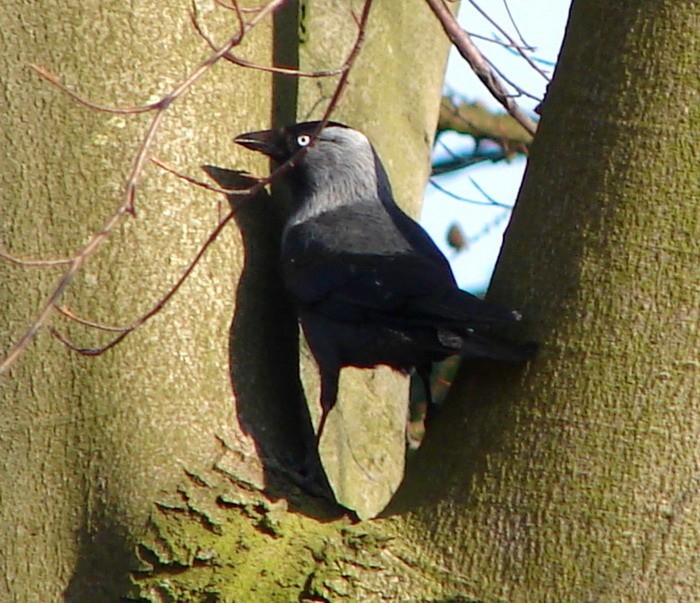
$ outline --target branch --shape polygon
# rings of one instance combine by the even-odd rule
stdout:
[[[41,67],[33,67],[39,75],[81,103],[96,110],[121,113],[140,113],[152,110],[156,112],[151,121],[136,153],[127,180],[121,202],[100,231],[94,234],[85,246],[70,259],[68,268],[58,281],[37,317],[20,338],[11,348],[7,356],[0,364],[0,374],[6,371],[24,351],[39,330],[44,326],[55,309],[58,302],[76,274],[91,255],[97,251],[110,233],[128,215],[135,215],[134,203],[137,187],[149,149],[155,139],[155,135],[168,107],[198,81],[219,60],[234,47],[241,43],[245,35],[266,17],[289,0],[272,0],[263,7],[248,22],[242,23],[238,33],[233,36],[220,48],[191,72],[189,76],[174,89],[155,103],[142,107],[135,107],[124,109],[112,109],[91,103],[69,90],[59,82],[57,78]]]
[[[438,133],[449,130],[464,134],[470,135],[478,140],[489,139],[514,152],[526,153],[532,141],[532,135],[524,129],[521,124],[508,114],[494,114],[478,103],[471,103],[455,102],[454,98],[444,97],[441,102],[439,118],[437,129]]]
[[[442,97],[438,128],[438,133],[450,130],[473,137],[476,142],[474,149],[466,153],[452,152],[438,136],[436,144],[441,144],[450,154],[449,158],[432,162],[432,177],[455,171],[486,161],[495,162],[510,159],[519,154],[528,155],[532,137],[512,117],[505,113],[495,114],[477,103],[457,103],[452,97]],[[478,144],[483,140],[490,141],[491,145]]]
[[[71,259],[34,260],[22,259],[9,254],[1,250],[0,251],[0,258],[1,258],[15,265],[26,267],[43,267],[70,264]]]
[[[311,72],[290,68],[284,67],[263,65],[248,61],[236,56],[233,53],[229,52],[221,57],[234,64],[239,66],[276,74],[288,75],[309,78],[322,78],[341,74],[345,68],[345,64],[341,67],[330,70]],[[214,41],[207,34],[199,22],[194,12],[190,12],[190,16],[192,24],[196,31],[206,42],[215,51],[218,47]],[[225,7],[230,10],[232,7]]]
[[[94,348],[85,348],[77,346],[53,328],[49,327],[51,334],[72,350],[83,355],[92,356],[101,355],[121,342],[131,333],[160,312],[167,303],[177,292],[199,262],[209,247],[216,239],[241,206],[239,202],[227,214],[210,234],[193,259],[177,281],[154,305],[148,312],[140,317],[127,327],[108,327],[80,318],[69,312],[61,312],[67,317],[84,325],[103,330],[118,331],[119,335],[102,347]],[[324,115],[320,128],[327,122],[336,106],[347,84],[349,73],[363,45],[366,27],[372,0],[366,0],[359,20],[356,19],[358,32],[355,42],[342,68],[342,74]],[[304,147],[296,155],[273,171],[268,177],[253,180],[254,184],[244,189],[238,190],[216,189],[228,196],[244,196],[241,202],[256,196],[265,187],[290,169],[299,154],[306,151],[308,147]],[[156,164],[195,185],[211,188],[205,183],[180,174],[162,162],[155,159]],[[57,301],[52,301],[54,308]],[[257,12],[256,18],[262,14]],[[217,53],[221,58],[224,54]]]
[[[522,46],[518,44],[498,22],[492,18],[473,0],[469,0],[472,6],[507,39],[513,49],[539,74],[549,83],[550,77],[541,69],[536,64],[528,55]],[[512,15],[507,1],[504,1],[505,7],[510,20],[523,43],[525,43]]]
[[[489,65],[480,51],[473,43],[468,33],[461,28],[454,16],[446,6],[442,0],[426,0],[428,4],[439,21],[448,37],[471,67],[473,71],[495,98],[507,111],[529,133],[534,136],[538,125],[519,107],[513,98],[508,92],[501,80]]]

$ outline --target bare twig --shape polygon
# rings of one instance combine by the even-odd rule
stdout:
[[[236,12],[240,21],[242,21],[242,15],[248,13],[246,14],[250,14],[257,13],[260,9],[261,11],[260,7],[244,8],[240,7],[237,0],[232,0],[232,4],[228,4],[220,0],[215,0],[215,3],[219,6],[227,10],[234,11]]]
[[[57,76],[41,65],[34,64],[30,64],[31,69],[38,75],[49,83],[56,87],[82,105],[90,109],[102,112],[116,114],[136,114],[148,112],[158,108],[158,102],[140,106],[126,107],[109,107],[97,104],[86,99],[63,84]]]
[[[501,40],[495,36],[490,37],[470,31],[468,33],[472,39],[478,39],[482,41],[492,43],[507,49],[515,49],[519,48],[524,51],[535,51],[534,47],[526,46],[522,46],[514,45],[513,43]]]
[[[30,260],[18,258],[0,250],[0,258],[19,266],[28,267],[44,267],[70,264],[71,259],[36,260]]]
[[[485,191],[485,189],[478,184],[474,178],[470,177],[469,179],[472,185],[488,200],[491,205],[513,210],[513,206],[501,203]]]
[[[188,266],[176,282],[155,304],[152,308],[127,327],[116,329],[107,329],[84,319],[77,321],[88,326],[94,326],[103,330],[119,330],[120,334],[104,346],[97,348],[82,348],[73,343],[55,329],[49,327],[51,334],[72,350],[83,355],[94,356],[102,354],[115,346],[125,339],[129,334],[149,320],[159,312],[177,292],[199,262],[207,250],[234,216],[240,206],[240,202],[222,219],[210,234]],[[345,88],[350,70],[361,49],[364,40],[366,24],[371,6],[371,0],[366,0],[361,17],[358,21],[358,34],[354,44],[343,66],[343,71],[326,111],[320,127],[327,122]],[[255,196],[266,186],[291,168],[299,153],[305,152],[308,147],[303,147],[300,152],[275,170],[268,177],[258,179],[257,183],[248,189],[239,191],[217,190],[227,195],[233,194],[246,196],[242,201]],[[154,160],[158,165],[194,184],[208,188],[205,184],[194,179],[177,173],[161,162]],[[72,315],[68,318],[78,319]]]
[[[533,136],[537,128],[537,124],[518,106],[501,81],[488,64],[479,50],[472,41],[468,33],[461,28],[454,16],[446,6],[442,0],[426,0],[443,27],[444,31],[463,57],[467,61],[474,72],[484,84],[498,102],[502,104],[509,114],[521,124]]]
[[[532,137],[519,123],[506,113],[493,113],[479,103],[468,103],[461,99],[449,96],[444,96],[441,103],[438,125],[438,132],[449,130],[472,136],[477,140],[491,140],[503,148],[505,154],[508,155],[519,152],[527,153]]]
[[[548,82],[550,81],[549,76],[538,66],[534,62],[515,40],[512,38],[504,28],[500,26],[498,22],[491,17],[473,0],[469,0],[471,5],[505,37],[510,42],[512,46],[525,61]],[[522,41],[522,36],[515,23],[511,14],[507,1],[505,3],[507,12],[511,21]]]
[[[516,94],[510,94],[511,98],[516,98],[519,96],[525,96],[533,100],[540,102],[542,98],[527,91],[510,79],[488,58],[484,56],[484,59],[495,73],[499,76],[516,91]]]
[[[159,159],[151,156],[150,161],[165,171],[191,184],[210,191],[230,196],[249,196],[251,189],[240,189],[234,190],[217,187],[209,183],[192,177],[177,171],[174,167]]]
[[[156,102],[145,107],[134,107],[130,109],[112,109],[91,103],[65,87],[46,69],[34,67],[38,74],[81,103],[96,110],[120,113],[141,113],[150,110],[156,111],[136,153],[127,180],[121,202],[100,231],[94,234],[85,246],[70,259],[69,266],[65,273],[61,276],[37,317],[20,338],[11,348],[7,356],[0,364],[0,373],[6,371],[23,352],[41,327],[45,325],[61,297],[86,260],[98,250],[109,234],[122,220],[128,214],[135,215],[134,204],[137,186],[150,147],[167,108],[197,82],[224,55],[241,42],[244,36],[267,16],[285,4],[288,0],[272,0],[265,5],[247,22],[243,23],[238,33],[233,36],[221,47],[195,69],[176,88]]]
[[[236,56],[232,53],[228,51],[222,58],[232,63],[242,67],[278,74],[309,78],[322,78],[341,74],[344,70],[345,64],[335,69],[311,72],[290,68],[284,67],[263,65],[248,61]],[[190,14],[191,21],[196,31],[207,43],[213,49],[218,49],[217,45],[208,35],[204,30],[192,11]]]
[[[92,356],[100,355],[117,345],[132,332],[144,324],[159,312],[177,292],[195,268],[211,244],[234,216],[238,208],[234,208],[223,218],[212,232],[188,266],[173,286],[155,304],[149,311],[141,316],[129,326],[123,329],[120,334],[107,344],[99,348],[80,348],[59,334],[55,329],[51,329],[52,334],[73,350],[83,355]],[[251,189],[257,192],[263,188],[262,182]]]
[[[499,202],[484,193],[484,191],[474,183],[475,187],[487,198],[487,201],[482,201],[468,198],[450,191],[443,187],[442,185],[438,184],[435,178],[430,178],[429,181],[431,185],[442,193],[455,200],[469,203],[474,205],[496,207],[503,209],[512,210],[512,206]]]
[[[82,325],[99,330],[111,332],[122,332],[130,329],[130,327],[122,327],[106,325],[84,319],[78,316],[68,307],[57,305],[55,310],[61,315]]]
[[[534,47],[533,47],[525,41],[524,37],[519,28],[516,21],[513,16],[510,7],[508,0],[503,0],[504,6],[510,21],[518,36],[520,40],[521,46],[524,50],[534,50]]]
[[[351,67],[358,56],[365,39],[365,32],[368,19],[372,4],[372,0],[365,0],[362,12],[359,18],[355,18],[358,29],[358,35],[345,63],[345,67],[330,101],[327,109],[322,119],[321,128],[325,126],[332,112],[339,101],[346,87]]]

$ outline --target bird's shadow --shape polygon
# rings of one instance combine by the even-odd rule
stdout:
[[[226,195],[234,214],[234,219],[240,231],[244,250],[244,263],[237,287],[235,310],[229,333],[229,358],[230,376],[235,396],[238,419],[242,430],[252,438],[264,470],[265,492],[273,498],[286,498],[292,507],[307,514],[327,518],[339,515],[340,507],[304,495],[295,484],[295,476],[300,475],[313,457],[318,455],[311,417],[299,376],[299,329],[295,310],[284,289],[279,259],[280,240],[286,211],[264,189],[254,196]],[[228,190],[249,189],[256,181],[245,173],[207,165],[202,168],[221,188]],[[323,474],[320,482],[311,488],[313,492],[327,496],[330,490]]]

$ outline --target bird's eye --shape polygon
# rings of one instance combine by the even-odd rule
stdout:
[[[312,138],[308,135],[299,135],[296,140],[297,140],[297,144],[301,147],[304,147],[310,144]]]

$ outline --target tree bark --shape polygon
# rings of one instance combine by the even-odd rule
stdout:
[[[253,543],[278,538],[289,516],[311,540],[302,548],[321,555],[327,541],[321,518],[338,517],[338,508],[311,500],[297,490],[276,491],[280,468],[303,460],[311,424],[300,392],[296,322],[281,290],[277,264],[280,223],[279,210],[265,194],[238,209],[237,225],[227,228],[175,298],[151,321],[105,355],[87,359],[70,353],[44,330],[1,383],[0,518],[0,599],[16,601],[114,601],[130,590],[131,597],[183,599],[186,593],[217,592],[217,600],[239,600],[258,590],[262,600],[287,599],[288,587],[303,590],[315,563],[313,556],[293,565],[285,587],[279,580],[261,581],[257,570],[278,568],[288,549],[264,558],[250,553]],[[77,103],[33,74],[27,67],[33,61],[59,75],[64,84],[102,105],[138,105],[165,94],[211,52],[190,25],[187,2],[167,7],[65,4],[60,9],[18,0],[1,9],[6,110],[2,114],[2,247],[19,257],[69,256],[97,231],[120,201],[121,187],[147,124],[145,117],[102,114]],[[103,324],[128,324],[148,309],[176,280],[226,210],[220,200],[149,166],[135,202],[136,220],[127,220],[73,281],[62,302],[79,315]],[[440,37],[413,45],[422,78],[407,88],[404,61],[379,61],[388,42],[399,52],[408,30],[434,26],[429,12],[416,0],[408,7],[377,6],[371,20],[366,49],[336,117],[368,132],[384,154],[396,136],[410,149],[387,161],[401,201],[416,206],[425,182],[448,43]],[[168,110],[153,153],[193,176],[203,163],[266,173],[265,161],[230,144],[235,133],[305,119],[289,79],[222,63]],[[3,352],[23,332],[51,291],[61,268],[25,270],[3,261],[0,283]],[[297,10],[310,9],[291,4],[248,36],[239,54],[256,63],[296,63]],[[305,43],[312,47],[335,31],[339,36],[323,68],[339,67],[357,30],[352,11],[356,4],[315,3],[307,23],[326,22],[329,32],[310,24]],[[378,390],[397,400],[387,412],[377,400],[378,414],[405,417],[404,384],[392,374],[371,378],[363,373],[357,388],[376,399]],[[196,15],[212,38],[222,42],[235,31],[235,14],[196,1]],[[82,347],[97,347],[111,336],[54,318],[51,324]],[[237,537],[235,572],[220,571],[225,552],[202,541],[227,534],[228,526]],[[314,519],[286,512],[285,502],[271,503],[261,493],[263,487]],[[376,107],[392,105],[391,128]],[[401,455],[392,462],[402,464],[403,434],[395,429]],[[309,104],[319,80],[310,80]]]
[[[469,577],[473,592],[479,600],[546,601],[692,601],[700,590],[700,455],[700,398],[698,384],[698,258],[700,242],[698,160],[698,10],[696,2],[646,2],[631,4],[575,0],[560,60],[544,106],[529,165],[489,297],[521,308],[543,349],[529,367],[508,371],[465,367],[443,416],[437,420],[406,483],[402,501],[432,500],[406,517],[404,526],[413,540],[428,540],[425,553],[452,573]]]
[[[243,245],[235,225],[227,229],[165,310],[113,350],[95,359],[75,356],[43,330],[0,385],[0,601],[115,601],[128,588],[128,571],[138,567],[134,547],[161,492],[174,490],[189,472],[210,466],[221,450],[221,440],[231,440],[237,431],[229,366],[229,336],[237,285],[244,268]],[[51,3],[23,0],[2,3],[0,32],[3,109],[0,113],[2,131],[0,233],[2,248],[20,257],[65,257],[81,247],[119,204],[124,182],[149,117],[103,114],[80,105],[32,73],[28,65],[38,63],[57,74],[66,85],[95,102],[108,106],[144,104],[167,92],[212,51],[193,30],[188,13],[191,3]],[[129,324],[152,305],[175,282],[222,215],[218,199],[149,165],[135,202],[136,219],[126,221],[76,277],[62,301],[81,316],[106,324]],[[197,87],[168,110],[153,153],[198,178],[201,163],[229,164],[244,155],[233,147],[232,135],[271,118],[271,75],[255,71],[219,65]],[[37,315],[63,268],[20,268],[2,260],[0,264],[0,338],[3,354]],[[232,12],[211,13],[211,3],[194,3],[213,36],[223,40],[236,30]],[[114,335],[79,327],[54,317],[52,324],[84,347],[96,346]],[[270,61],[271,28],[267,23],[253,33],[245,46],[248,58],[261,62]],[[262,172],[266,162],[245,156],[251,167]],[[255,377],[238,374],[237,386]],[[262,384],[261,397],[272,387]],[[279,380],[276,395],[286,388]]]

